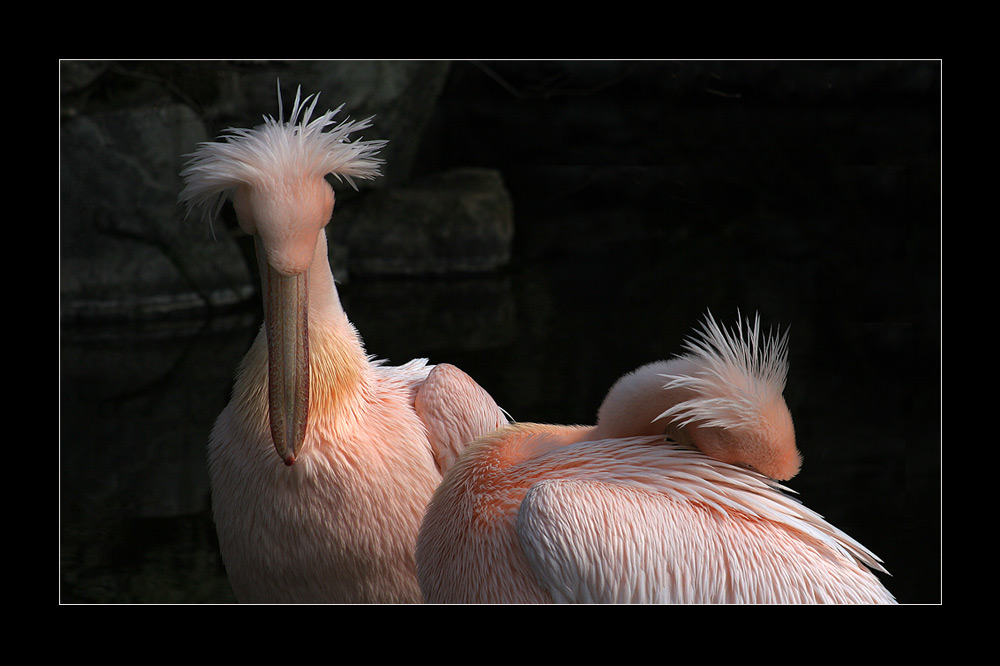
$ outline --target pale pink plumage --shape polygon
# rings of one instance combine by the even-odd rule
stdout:
[[[699,338],[689,343],[687,356],[646,366],[622,378],[610,391],[600,410],[596,427],[515,424],[485,436],[468,448],[437,489],[421,528],[417,546],[418,576],[428,603],[630,602],[635,603],[893,603],[893,598],[869,569],[884,570],[874,554],[786,494],[776,482],[749,467],[788,479],[800,465],[788,411],[781,396],[787,364],[783,338],[761,339],[758,325],[726,333],[710,316]]]
[[[416,534],[427,503],[442,474],[465,443],[507,422],[502,412],[486,392],[457,368],[447,365],[429,366],[423,358],[395,368],[370,359],[341,306],[329,265],[325,230],[334,202],[326,173],[347,180],[376,177],[381,160],[374,157],[384,142],[347,141],[350,133],[368,127],[370,122],[347,121],[326,132],[335,110],[311,121],[316,98],[301,100],[297,93],[290,120],[266,118],[263,126],[250,130],[230,130],[225,142],[202,144],[183,174],[187,182],[181,201],[214,217],[227,193],[232,192],[240,226],[256,238],[265,298],[266,322],[238,370],[231,400],[219,417],[210,438],[209,459],[214,516],[221,550],[233,589],[240,602],[421,602],[415,574],[414,549]]]

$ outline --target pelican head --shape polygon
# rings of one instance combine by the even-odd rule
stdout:
[[[687,353],[672,359],[649,364],[624,377],[611,388],[598,414],[598,431],[603,436],[613,432],[616,436],[665,433],[675,440],[695,447],[715,459],[748,467],[776,480],[787,480],[796,475],[801,467],[801,456],[797,450],[792,419],[782,394],[787,374],[787,332],[779,336],[761,336],[759,317],[752,323],[738,321],[734,331],[726,331],[709,313],[699,333],[684,344]]]
[[[688,340],[685,345],[688,353],[675,359],[675,365],[664,377],[666,391],[677,391],[685,398],[659,415],[675,426],[680,439],[685,439],[708,455],[727,462],[748,466],[776,480],[787,480],[796,475],[801,467],[801,457],[796,447],[792,418],[782,395],[787,375],[787,334],[761,336],[759,315],[744,325],[738,318],[735,330],[728,331],[718,325],[709,312],[697,337]]]
[[[335,198],[327,173],[356,187],[353,178],[371,179],[378,176],[382,160],[375,157],[386,141],[348,141],[349,134],[370,127],[371,118],[363,121],[346,120],[325,131],[342,107],[312,119],[319,95],[301,98],[301,86],[297,91],[289,120],[284,122],[279,83],[278,97],[279,119],[265,116],[263,124],[252,129],[228,129],[218,142],[201,143],[180,175],[186,183],[179,199],[189,210],[200,209],[209,222],[217,215],[227,196],[231,195],[240,228],[254,237],[261,277],[268,351],[268,384],[270,429],[277,453],[287,466],[293,464],[304,438],[309,406],[308,308],[309,270],[315,260],[326,261],[324,243],[319,237],[331,217]]]

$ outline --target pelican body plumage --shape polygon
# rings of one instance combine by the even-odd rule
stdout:
[[[334,192],[326,175],[350,183],[379,176],[382,141],[351,140],[350,135],[371,126],[371,120],[334,122],[335,109],[312,119],[318,97],[297,94],[289,119],[285,122],[279,86],[279,115],[252,129],[229,129],[220,141],[201,143],[181,174],[186,183],[179,200],[191,211],[199,210],[211,221],[230,194],[240,228],[255,238],[265,311],[264,324],[237,372],[231,397],[211,431],[208,453],[214,519],[228,576],[238,601],[256,603],[287,602],[421,602],[414,561],[415,537],[427,503],[447,467],[468,442],[506,423],[505,415],[486,392],[457,367],[417,359],[396,367],[372,359],[341,305],[329,263],[325,228],[333,212]]]
[[[893,597],[870,570],[885,571],[874,554],[790,495],[778,481],[794,477],[801,464],[791,417],[782,395],[787,371],[787,336],[762,336],[758,319],[728,332],[709,315],[698,336],[689,340],[683,355],[641,367],[618,380],[600,407],[595,427],[516,423],[484,436],[468,448],[443,479],[428,508],[417,542],[418,579],[428,603],[894,603]]]

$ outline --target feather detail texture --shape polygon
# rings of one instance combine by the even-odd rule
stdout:
[[[762,337],[758,314],[752,322],[738,319],[734,330],[729,331],[719,325],[709,312],[697,337],[689,338],[684,345],[688,352],[678,358],[689,361],[694,372],[662,375],[667,380],[663,389],[688,389],[694,396],[665,410],[658,418],[671,420],[682,427],[694,422],[710,427],[733,428],[757,425],[761,418],[761,406],[769,404],[782,396],[787,376],[787,332]]]
[[[354,179],[372,179],[379,176],[383,160],[376,156],[387,140],[348,140],[351,134],[371,127],[372,117],[360,121],[347,119],[336,125],[333,119],[343,105],[312,120],[319,96],[314,94],[302,99],[299,86],[288,122],[284,121],[279,85],[279,118],[264,116],[263,124],[251,129],[229,127],[221,137],[222,141],[201,143],[196,151],[188,155],[191,159],[180,175],[187,182],[179,197],[189,214],[198,208],[209,222],[216,217],[230,191],[242,185],[258,188],[282,187],[283,183],[275,181],[289,173],[299,180],[305,175],[320,177],[330,174],[357,189]]]

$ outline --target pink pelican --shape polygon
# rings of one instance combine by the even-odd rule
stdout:
[[[334,207],[334,192],[325,175],[354,184],[353,179],[379,176],[381,141],[348,140],[350,134],[370,127],[370,120],[341,122],[326,132],[339,108],[311,120],[318,97],[296,98],[288,122],[284,122],[279,89],[279,119],[268,117],[255,129],[229,129],[221,142],[202,143],[182,173],[186,185],[179,198],[189,211],[200,208],[210,221],[231,192],[240,228],[256,240],[266,322],[239,367],[230,401],[218,418],[209,439],[209,461],[213,509],[221,551],[234,593],[240,602],[421,602],[414,561],[415,538],[428,500],[459,450],[473,439],[507,422],[502,412],[484,390],[453,365],[429,366],[424,358],[395,367],[371,360],[341,305],[329,263],[325,229]]]
[[[787,334],[762,338],[758,318],[727,332],[708,315],[700,334],[687,341],[685,355],[641,367],[618,380],[599,408],[596,426],[514,424],[486,435],[470,446],[445,477],[431,501],[417,541],[418,578],[428,603],[894,603],[894,599],[868,568],[884,571],[876,555],[788,495],[778,481],[794,477],[801,465],[790,414],[782,395],[787,373]]]

